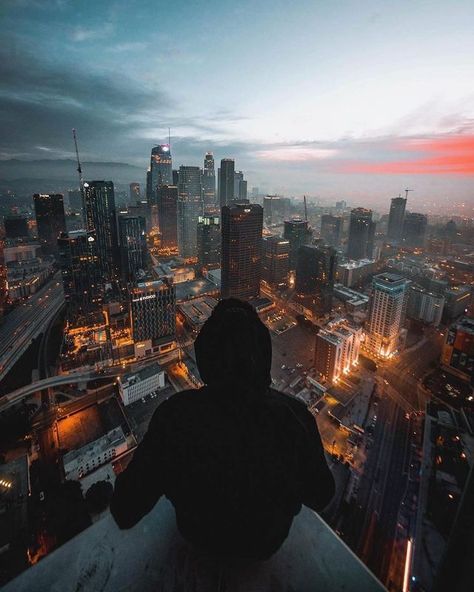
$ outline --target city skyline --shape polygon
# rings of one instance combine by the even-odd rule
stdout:
[[[401,187],[417,187],[410,199],[417,205],[423,201],[474,203],[470,187],[474,170],[474,149],[472,95],[469,85],[474,69],[470,56],[474,47],[471,32],[474,10],[468,2],[458,3],[447,12],[441,3],[382,5],[368,2],[360,9],[350,2],[344,7],[316,6],[306,1],[288,16],[281,5],[263,3],[257,7],[242,2],[238,8],[226,2],[204,6],[178,2],[164,12],[157,28],[150,17],[158,7],[145,2],[121,4],[109,2],[80,10],[70,2],[24,0],[18,3],[7,2],[3,8],[4,43],[2,108],[6,134],[0,148],[0,159],[65,158],[72,157],[71,127],[78,127],[83,160],[125,162],[145,168],[151,146],[166,142],[170,126],[175,164],[201,165],[204,152],[212,150],[216,159],[234,158],[253,186],[286,194],[308,194],[330,198],[342,195],[370,204],[398,195]],[[224,35],[222,25],[230,16],[235,26]],[[199,84],[205,70],[206,85]]]

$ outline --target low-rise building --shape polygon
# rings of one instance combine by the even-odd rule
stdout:
[[[379,262],[371,259],[362,259],[360,260],[354,260],[344,263],[339,264],[337,267],[337,277],[340,283],[347,287],[357,286],[361,284],[371,275],[375,274],[379,269]]]
[[[213,310],[217,304],[217,300],[215,298],[208,296],[203,296],[189,301],[180,303],[177,307],[177,310],[183,321],[191,330],[199,330],[205,322],[210,316]]]
[[[77,480],[92,472],[101,466],[111,461],[122,453],[126,452],[128,448],[128,444],[125,436],[122,427],[118,426],[100,438],[81,447],[75,450],[70,451],[63,456],[63,465],[66,479],[73,480]]]
[[[433,293],[417,285],[411,285],[408,290],[407,308],[406,313],[408,317],[437,327],[441,321],[444,305],[444,297]]]
[[[119,391],[122,402],[126,406],[139,400],[151,394],[165,386],[165,374],[159,365],[155,363],[145,367],[135,372],[126,374],[118,378]]]

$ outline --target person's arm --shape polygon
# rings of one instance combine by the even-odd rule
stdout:
[[[315,418],[309,411],[305,410],[303,419],[305,427],[306,437],[303,465],[303,504],[316,511],[320,511],[328,505],[335,493],[335,485],[334,478],[328,466],[324,453],[324,449]]]
[[[152,509],[163,493],[163,458],[165,442],[165,433],[163,420],[166,403],[162,403],[155,412],[151,420],[146,434],[134,453],[133,459],[122,473],[117,476],[114,492],[110,505],[110,510],[118,526],[122,529],[127,529],[132,527],[145,515]]]

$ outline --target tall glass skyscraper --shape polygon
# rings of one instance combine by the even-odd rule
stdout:
[[[233,159],[226,158],[221,160],[221,165],[219,171],[219,198],[221,207],[228,205],[233,201],[235,196],[234,189],[235,164]]]
[[[407,199],[403,198],[399,196],[391,200],[391,204],[388,222],[387,238],[395,240],[400,240],[402,236],[406,205]]]
[[[331,311],[334,284],[337,261],[336,253],[333,247],[322,245],[304,245],[299,248],[298,255],[296,273],[296,283],[295,288],[297,294],[303,297],[307,297],[309,307],[313,308],[320,314],[326,313]]]
[[[172,168],[172,158],[169,144],[164,144],[152,147],[150,163],[150,186],[149,190],[151,194],[147,196],[148,203],[151,205],[156,203],[156,191],[159,186],[164,185],[173,185]]]
[[[221,247],[222,257],[222,279],[221,294],[223,298],[234,297],[246,300],[260,296],[260,283],[262,272],[262,247],[263,209],[260,205],[235,203],[222,208],[222,243]]]
[[[212,152],[207,152],[204,159],[204,165],[202,173],[202,185],[204,206],[216,206],[216,184],[215,171],[214,158]]]
[[[368,259],[372,259],[373,255],[375,228],[375,224],[372,220],[372,211],[364,208],[356,208],[351,211],[347,252],[347,257],[353,260]]]
[[[300,246],[308,244],[311,242],[312,235],[312,231],[308,224],[308,220],[292,219],[284,222],[284,238],[289,241],[290,250],[289,251],[289,266],[290,270],[296,270],[297,256]]]
[[[138,276],[139,270],[145,270],[146,266],[147,249],[145,229],[146,229],[146,222],[144,217],[124,214],[118,216],[118,225],[120,262],[122,279],[126,282],[134,281]]]
[[[220,265],[221,247],[221,238],[220,219],[216,216],[202,216],[198,217],[197,234],[198,260],[201,265],[214,267]]]
[[[194,166],[180,166],[179,170],[178,193],[177,224],[178,246],[180,256],[186,258],[192,258],[197,256],[197,225],[199,216],[203,214],[203,208],[201,178],[201,168]]]
[[[410,212],[405,215],[403,230],[403,241],[405,245],[412,247],[424,247],[425,239],[427,224],[427,216],[421,213]]]
[[[119,267],[117,221],[115,205],[114,186],[112,181],[93,181],[84,184],[87,221],[87,230],[91,233],[95,241],[95,247],[104,281],[112,281],[118,277]]]
[[[66,231],[66,227],[64,207],[63,194],[35,194],[33,196],[38,235],[44,254],[57,254],[58,248],[57,241],[60,234]]]
[[[177,229],[177,215],[178,193],[178,187],[173,185],[162,185],[158,190],[158,214],[161,237],[161,248],[175,252],[178,246]]]

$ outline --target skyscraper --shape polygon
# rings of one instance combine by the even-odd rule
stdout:
[[[175,252],[178,248],[177,227],[177,214],[178,192],[178,187],[171,185],[162,185],[158,190],[159,194],[158,205],[158,213],[161,236],[161,248]]]
[[[204,206],[215,206],[216,202],[216,184],[215,171],[214,158],[212,152],[207,152],[204,159],[204,165],[202,173],[202,185]]]
[[[405,215],[405,211],[407,199],[399,196],[391,200],[391,204],[388,222],[387,237],[389,239],[396,240],[400,240],[402,236]]]
[[[147,249],[146,238],[146,223],[144,217],[124,214],[118,216],[118,228],[120,259],[121,275],[124,282],[128,282],[133,281],[137,278],[139,270],[145,270],[146,266]]]
[[[178,231],[178,246],[180,256],[186,258],[192,258],[197,256],[197,226],[198,218],[203,212],[201,178],[201,171],[199,167],[193,166],[180,166],[179,172],[178,195],[178,213],[177,217]]]
[[[44,254],[56,254],[58,250],[57,240],[60,234],[66,231],[66,225],[63,198],[63,194],[34,194],[33,198],[37,225],[38,235]]]
[[[104,281],[111,281],[116,279],[119,270],[118,251],[118,242],[117,223],[115,206],[114,187],[112,181],[93,181],[88,183],[84,183],[87,223],[87,230],[94,235],[98,258]]]
[[[343,221],[341,217],[328,214],[323,214],[321,217],[321,238],[324,242],[326,244],[333,247],[338,247],[340,243],[342,232]]]
[[[98,311],[102,302],[101,271],[95,248],[94,234],[83,230],[62,233],[58,239],[59,262],[62,276],[68,320],[76,320],[80,317]]]
[[[220,265],[221,251],[221,236],[220,221],[219,217],[213,216],[201,216],[198,218],[197,233],[198,260],[201,265],[208,267],[216,267]]]
[[[236,203],[222,208],[222,277],[221,294],[223,298],[230,297],[249,299],[259,296],[261,275],[262,253],[263,208],[256,204],[243,204]]]
[[[221,207],[228,205],[235,199],[234,184],[235,164],[233,159],[226,158],[221,160],[221,165],[219,171],[219,198]]]
[[[353,260],[368,259],[372,259],[373,253],[375,229],[375,224],[372,220],[372,211],[364,208],[356,208],[351,211],[347,252],[347,257]]]
[[[384,358],[389,358],[399,349],[401,332],[405,312],[407,293],[409,282],[404,278],[398,275],[389,273],[383,273],[375,276],[372,281],[372,292],[369,303],[366,344],[368,349],[375,355]]]
[[[277,236],[271,236],[263,238],[262,248],[262,279],[272,287],[276,288],[285,286],[288,280],[289,264],[289,255],[290,245],[288,240]]]
[[[156,196],[156,188],[162,185],[173,185],[172,170],[172,158],[169,144],[164,144],[153,147],[151,151],[150,168],[151,174],[150,181],[151,185],[150,190],[150,194],[146,196],[150,204],[150,205],[155,202]]]
[[[297,256],[300,246],[308,244],[311,242],[312,235],[312,231],[308,224],[308,220],[292,219],[284,222],[284,238],[288,240],[290,245],[289,264],[290,270],[296,270]]]
[[[403,241],[406,246],[413,247],[424,247],[427,224],[427,218],[424,214],[412,212],[408,212],[405,216],[403,227]]]
[[[131,182],[129,186],[129,191],[130,201],[133,203],[140,200],[141,198],[140,184],[137,182]]]
[[[337,262],[336,252],[332,247],[321,245],[304,245],[299,248],[297,261],[295,291],[300,296],[306,297],[307,304],[313,308],[319,313],[326,313],[331,310],[335,275]]]
[[[17,238],[25,238],[29,236],[28,223],[26,216],[13,215],[9,215],[4,218],[5,237],[14,239]]]
[[[130,311],[133,339],[137,342],[149,342],[149,347],[153,349],[174,340],[176,331],[176,298],[174,285],[165,278],[160,280],[137,283],[130,293]]]
[[[244,178],[242,171],[234,171],[234,199],[238,200],[247,199],[247,182]]]

